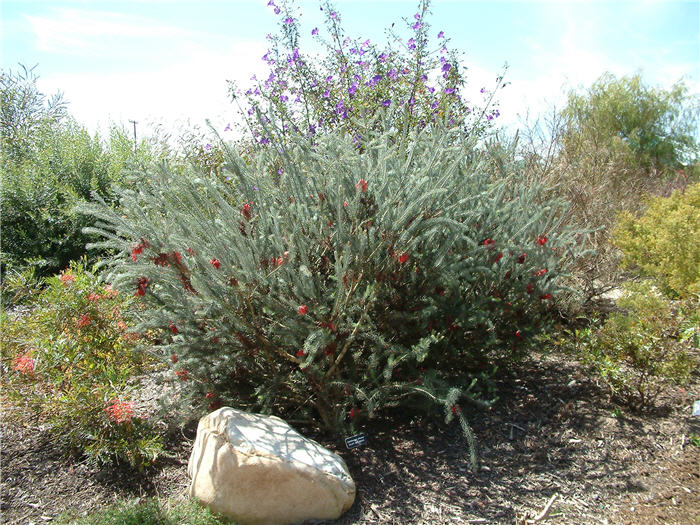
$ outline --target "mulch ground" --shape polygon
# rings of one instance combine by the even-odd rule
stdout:
[[[479,441],[480,470],[470,471],[465,441],[457,425],[415,418],[405,412],[366,425],[367,446],[351,450],[341,449],[329,436],[311,435],[344,458],[357,485],[357,498],[352,508],[332,525],[369,524],[416,524],[495,523],[524,525],[541,513],[552,497],[556,498],[540,524],[700,524],[700,449],[688,440],[690,435],[700,435],[700,417],[691,416],[692,401],[700,399],[700,378],[695,376],[690,386],[668,389],[655,410],[643,414],[625,413],[617,418],[604,389],[586,376],[578,363],[562,356],[539,357],[521,369],[517,378],[502,378],[499,385],[500,400],[487,412],[476,410],[468,415]],[[57,450],[41,426],[11,417],[12,408],[5,405],[2,430],[1,522],[9,524],[50,523],[60,512],[69,511],[76,515],[96,510],[115,499],[149,496],[184,498],[188,484],[186,464],[196,429],[192,424],[169,440],[169,455],[144,472],[138,473],[124,466],[96,468],[67,457],[62,450]]]

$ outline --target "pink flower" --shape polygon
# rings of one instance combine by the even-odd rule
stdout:
[[[88,314],[84,314],[78,319],[77,324],[77,328],[82,328],[89,325],[90,324],[92,319],[90,315]]]
[[[109,419],[114,422],[119,424],[131,421],[134,414],[133,406],[133,402],[123,401],[115,398],[106,409],[107,414]]]
[[[23,375],[33,375],[35,367],[36,360],[31,357],[29,353],[22,354],[24,355],[16,357],[13,361],[12,369],[18,372]]]
[[[63,273],[60,278],[63,284],[66,285],[73,282],[75,279],[73,275],[67,273]]]

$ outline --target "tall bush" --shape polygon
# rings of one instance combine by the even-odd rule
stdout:
[[[473,146],[446,129],[412,130],[407,142],[395,142],[388,110],[378,112],[389,129],[369,136],[360,152],[346,128],[312,138],[297,134],[288,149],[264,148],[246,162],[227,146],[224,172],[233,178],[231,185],[200,168],[180,177],[164,165],[144,178],[138,189],[123,192],[119,213],[106,206],[85,207],[100,223],[101,247],[119,251],[109,262],[113,284],[124,293],[135,295],[152,307],[142,313],[138,330],[159,330],[163,335],[162,353],[171,358],[180,380],[191,382],[190,393],[213,408],[223,403],[319,421],[322,426],[339,431],[396,404],[414,407],[420,398],[442,407],[448,420],[457,415],[470,436],[459,402],[488,400],[486,378],[493,369],[526,354],[536,334],[548,325],[548,311],[562,289],[561,279],[577,252],[571,231],[560,228],[563,202],[541,200],[542,187],[498,179]],[[270,165],[280,166],[272,177],[267,170]],[[273,137],[282,130],[265,129]]]

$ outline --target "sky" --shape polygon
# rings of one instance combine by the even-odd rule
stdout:
[[[240,86],[251,86],[250,76],[268,71],[262,58],[267,48],[266,34],[277,32],[282,22],[265,0],[0,0],[0,63],[3,70],[16,70],[20,64],[35,68],[40,89],[47,94],[62,92],[72,115],[91,131],[104,133],[112,122],[130,127],[129,120],[136,120],[140,134],[150,134],[158,125],[172,128],[202,124],[208,118],[219,132],[233,119],[236,110],[229,97],[227,80],[236,80]],[[564,103],[567,90],[588,87],[606,70],[618,76],[640,73],[647,84],[667,88],[682,78],[692,92],[700,93],[700,0],[539,0],[433,0],[428,20],[433,38],[441,30],[450,40],[450,47],[463,53],[462,65],[467,67],[468,88],[475,98],[482,87],[491,88],[507,63],[506,86],[498,94],[501,124],[513,128]],[[386,29],[394,23],[399,36],[410,37],[404,19],[412,20],[418,2],[401,0],[335,0],[335,5],[348,35],[381,44],[387,40]],[[314,27],[323,27],[317,0],[297,0],[302,36],[302,49],[312,53],[319,50],[308,36]]]

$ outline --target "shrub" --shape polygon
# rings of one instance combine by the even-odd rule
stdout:
[[[3,371],[7,385],[6,392],[17,402],[48,422],[52,431],[73,448],[87,453],[92,459],[104,462],[112,458],[124,459],[137,467],[155,459],[160,450],[160,441],[129,399],[129,381],[147,366],[148,360],[135,347],[136,334],[129,331],[126,314],[133,300],[102,284],[93,272],[85,270],[84,263],[74,263],[63,274],[46,279],[45,288],[33,296],[29,311],[22,314],[3,313],[2,348]]]
[[[684,383],[697,365],[696,358],[689,352],[698,343],[698,308],[700,304],[697,297],[682,305],[674,305],[660,294],[649,281],[640,283],[626,283],[625,292],[618,304],[625,311],[613,313],[600,328],[588,330],[577,342],[578,350],[584,362],[590,364],[607,384],[613,394],[633,408],[640,409],[651,405],[668,382]]]
[[[497,178],[471,144],[459,140],[447,130],[413,131],[407,148],[391,140],[391,130],[369,137],[361,153],[344,129],[310,139],[298,134],[291,149],[258,151],[249,165],[228,148],[224,171],[236,179],[230,184],[196,168],[189,176],[173,175],[166,165],[145,177],[137,191],[123,192],[119,213],[106,206],[88,206],[84,209],[98,218],[105,241],[96,247],[119,250],[110,262],[110,278],[124,294],[137,295],[153,307],[140,313],[139,331],[158,330],[164,335],[163,353],[172,359],[177,376],[191,384],[188,390],[213,409],[223,403],[320,421],[322,426],[341,432],[388,406],[403,405],[413,408],[421,397],[441,406],[450,420],[456,415],[467,429],[458,400],[481,402],[487,385],[478,379],[527,353],[535,334],[547,327],[550,306],[562,289],[560,280],[576,253],[571,231],[559,228],[564,205],[558,201],[539,201],[543,188]],[[268,165],[280,166],[274,177],[268,174]]]
[[[638,269],[642,274],[657,279],[664,292],[677,297],[685,297],[700,292],[700,183],[687,188],[686,192],[676,191],[668,198],[657,197],[649,199],[647,211],[638,219],[629,213],[622,213],[617,226],[613,233],[613,241],[622,251],[624,255],[622,262],[625,266]]]

